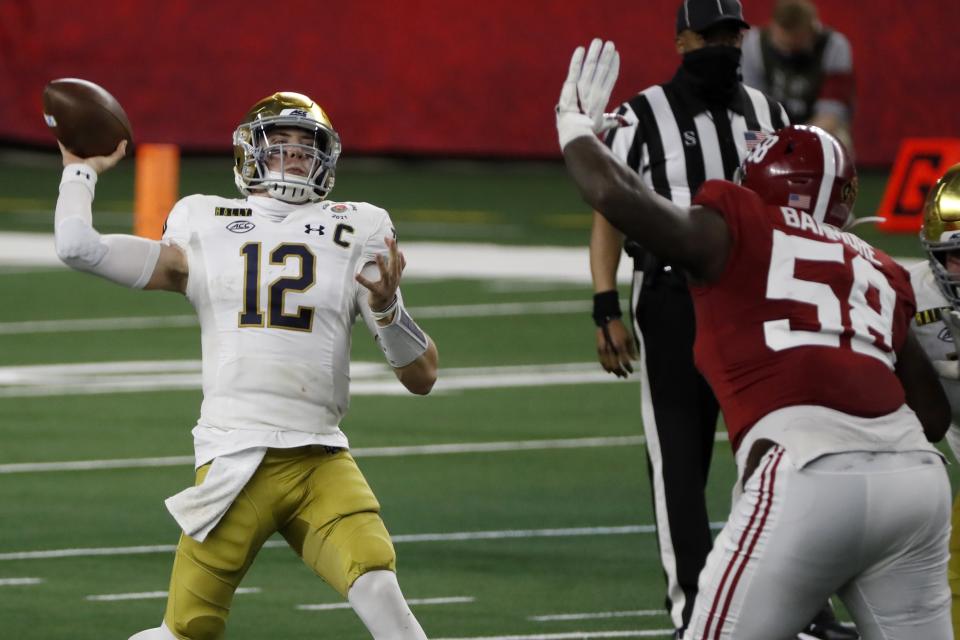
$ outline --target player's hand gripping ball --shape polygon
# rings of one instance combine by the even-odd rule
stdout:
[[[44,119],[57,139],[73,154],[82,158],[111,155],[122,140],[127,140],[129,146],[132,142],[132,128],[122,107],[112,95],[96,84],[82,79],[65,78],[51,81],[45,88],[43,94]]]

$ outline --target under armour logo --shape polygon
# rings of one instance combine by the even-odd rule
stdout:
[[[324,235],[324,226],[320,225],[314,228],[309,224],[305,224],[305,233],[310,234],[308,233],[315,232],[320,236]]]
[[[688,147],[696,146],[697,142],[696,133],[695,131],[684,131],[683,134],[684,145]]]

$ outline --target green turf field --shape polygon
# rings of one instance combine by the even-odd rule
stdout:
[[[659,610],[663,597],[639,419],[639,387],[630,381],[544,383],[565,365],[580,373],[594,360],[593,327],[586,311],[545,314],[531,311],[506,316],[479,312],[473,317],[420,320],[439,345],[444,379],[476,379],[485,383],[442,390],[426,398],[365,393],[355,396],[344,426],[363,470],[382,503],[384,519],[397,541],[401,586],[431,638],[469,638],[525,635],[592,638],[614,631],[633,632],[632,637],[665,637],[670,622]],[[0,638],[25,640],[122,638],[160,622],[177,528],[161,501],[192,482],[190,430],[198,413],[200,394],[196,388],[83,394],[76,389],[98,382],[103,363],[152,362],[154,368],[200,359],[197,327],[3,332],[10,323],[62,319],[189,315],[190,307],[176,295],[133,292],[66,270],[0,270],[0,506]],[[337,198],[369,200],[391,208],[403,239],[575,245],[586,243],[590,218],[557,165],[400,164],[344,160],[338,176]],[[235,601],[227,636],[234,639],[366,638],[366,632],[350,610],[301,608],[341,601],[284,546],[272,544],[261,553]],[[588,300],[587,286],[439,280],[404,283],[408,307]],[[58,173],[54,157],[40,156],[4,168],[0,202],[0,229],[49,231]],[[104,178],[98,188],[98,224],[109,231],[129,229],[130,166]],[[231,192],[227,161],[204,159],[185,163],[183,192]],[[8,382],[15,366],[99,363],[87,374],[62,367],[41,374],[49,384],[79,385],[61,393],[29,393]],[[709,493],[712,520],[725,518],[734,471],[728,443],[718,442]],[[383,362],[363,330],[353,342],[356,362]],[[897,239],[887,246],[899,255],[918,255],[914,239]],[[95,462],[89,470],[51,462],[128,460],[109,468]],[[882,176],[864,179],[864,191],[878,201]],[[443,453],[429,445],[461,445]],[[143,466],[146,458],[160,458],[159,466]]]

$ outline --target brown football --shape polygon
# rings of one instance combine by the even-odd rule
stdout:
[[[128,119],[122,107],[113,96],[97,84],[82,79],[64,78],[51,81],[45,88],[43,94],[44,119],[57,139],[71,152],[83,158],[108,155],[114,151],[121,140],[126,139],[129,146],[132,142],[132,130]]]

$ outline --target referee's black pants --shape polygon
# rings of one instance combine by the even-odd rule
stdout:
[[[693,363],[695,321],[692,301],[684,276],[659,265],[635,273],[633,286],[634,328],[641,350],[642,419],[647,443],[647,457],[657,529],[658,548],[667,584],[666,606],[676,628],[686,628],[696,598],[698,577],[712,546],[705,494],[719,409],[713,392]]]

